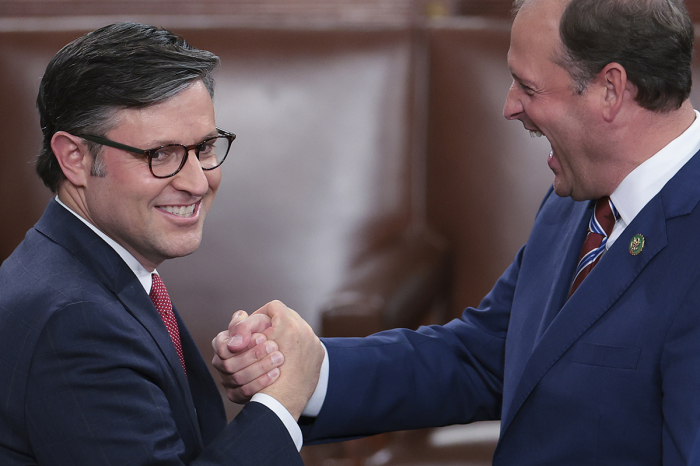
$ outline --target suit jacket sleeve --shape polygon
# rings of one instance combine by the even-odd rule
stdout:
[[[171,366],[163,363],[163,356],[154,352],[155,345],[145,329],[126,313],[119,302],[84,302],[70,303],[54,313],[41,331],[30,368],[26,391],[26,416],[27,434],[39,465],[58,465],[126,464],[135,465],[243,465],[247,464],[274,465],[303,464],[284,426],[274,413],[262,405],[252,402],[208,444],[200,439],[184,437],[199,435],[199,428],[182,424],[192,422],[180,413],[186,404],[185,395],[172,381]],[[192,444],[203,445],[201,449],[191,449]]]
[[[505,337],[509,320],[511,302],[520,266],[521,252],[477,309],[467,308],[462,317],[442,326],[423,327],[415,331],[397,329],[379,333],[366,338],[322,339],[329,352],[329,384],[326,399],[318,417],[314,419],[301,419],[306,443],[343,439],[389,431],[438,426],[496,418],[500,416],[503,383]]]

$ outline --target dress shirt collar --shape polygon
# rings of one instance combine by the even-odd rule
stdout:
[[[700,112],[695,111],[696,118],[689,128],[659,151],[628,174],[610,196],[613,203],[620,214],[620,218],[616,224],[607,244],[608,248],[652,198],[658,194],[664,186],[700,149]]]
[[[105,234],[92,224],[72,210],[61,201],[57,195],[55,199],[58,203],[74,215],[91,229],[110,246],[111,246],[124,261],[134,273],[144,288],[147,294],[149,294],[152,286],[152,272],[150,272],[132,255],[127,250]],[[158,273],[154,269],[153,273]]]

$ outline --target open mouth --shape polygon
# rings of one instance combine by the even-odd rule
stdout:
[[[537,130],[529,130],[530,136],[534,138],[535,137],[542,137],[543,135],[543,133],[541,131]]]

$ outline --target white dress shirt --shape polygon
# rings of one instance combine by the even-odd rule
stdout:
[[[620,215],[607,242],[606,249],[608,249],[650,200],[658,194],[665,185],[700,149],[700,113],[696,110],[696,118],[688,129],[650,158],[641,164],[628,174],[613,192],[610,197]]]

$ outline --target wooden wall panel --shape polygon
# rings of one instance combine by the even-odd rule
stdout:
[[[116,2],[109,0],[1,0],[0,5],[0,17],[103,15],[143,14],[152,15],[172,14],[193,15],[234,15],[249,20],[262,19],[279,21],[320,19],[368,24],[400,20],[414,20],[427,16],[486,16],[504,19],[510,18],[512,0],[195,0],[123,0]],[[700,21],[700,0],[686,0],[686,5],[695,23]]]

